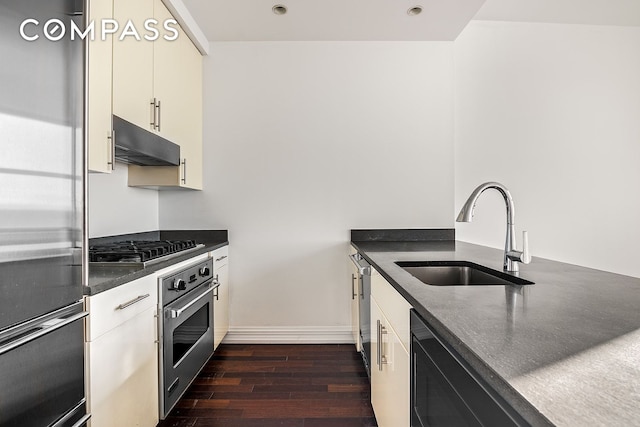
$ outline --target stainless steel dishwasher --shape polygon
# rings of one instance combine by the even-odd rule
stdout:
[[[410,316],[411,340],[411,427],[480,427],[484,426],[517,427],[525,427],[530,425],[488,384],[478,374],[458,353],[435,333],[423,318],[419,316],[415,310],[411,310]]]
[[[371,277],[371,265],[358,253],[350,255],[350,258],[356,266],[358,270],[359,292],[359,329],[360,339],[362,344],[361,353],[367,373],[370,377],[371,340],[370,311]]]

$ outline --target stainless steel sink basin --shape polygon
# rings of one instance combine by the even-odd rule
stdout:
[[[395,263],[424,283],[429,285],[438,286],[463,286],[496,285],[529,285],[535,283],[530,281],[517,277],[473,263],[464,261],[400,261]]]

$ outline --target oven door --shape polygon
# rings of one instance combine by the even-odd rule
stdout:
[[[209,359],[213,353],[213,303],[212,292],[217,286],[213,286],[213,280],[210,280],[163,308],[163,331],[161,355],[162,364],[161,389],[161,418],[164,419],[181,396]]]

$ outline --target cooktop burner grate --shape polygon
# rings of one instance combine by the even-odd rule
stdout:
[[[89,247],[89,261],[96,263],[145,263],[149,261],[157,259],[199,247],[194,240],[167,240],[165,241],[128,241],[114,242],[106,244],[93,245]]]

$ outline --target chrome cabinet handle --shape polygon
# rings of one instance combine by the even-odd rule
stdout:
[[[214,287],[215,292],[214,294],[214,298],[217,300],[215,301],[219,300],[219,287],[221,284],[219,281],[218,274],[216,274],[214,278],[212,280],[212,284]]]
[[[383,335],[387,334],[386,327],[382,325],[381,321],[378,318],[377,323],[377,340],[378,338],[377,345],[377,363],[380,371],[384,370],[383,369],[382,365],[388,363],[386,356],[382,354],[383,347],[382,338]]]
[[[67,318],[55,319],[49,319],[46,321],[33,328],[35,332],[26,335],[0,346],[0,355],[1,355],[43,336],[61,328],[87,316],[88,316],[89,312],[83,311]]]
[[[182,162],[181,162],[183,166],[183,176],[181,180],[183,184],[186,184],[187,170],[187,165],[186,158],[184,158]]]
[[[161,101],[154,97],[150,103],[152,110],[152,122],[150,123],[152,130],[160,131],[161,113]]]
[[[214,295],[213,295],[217,302],[219,299],[219,291],[220,283],[217,283],[217,280],[216,283],[214,285]]]
[[[127,302],[123,303],[119,305],[114,309],[118,310],[122,310],[135,304],[149,297],[151,295],[147,293],[148,294],[141,295]]]
[[[352,272],[352,282],[351,280],[352,286],[352,300],[354,300],[357,295],[355,291],[355,283],[356,277]]]
[[[162,101],[158,100],[157,105],[157,123],[156,128],[160,133],[161,129],[161,102]]]
[[[381,328],[381,323],[379,319],[377,321],[377,364],[379,368],[380,371],[382,371],[381,358],[381,331],[380,326]]]
[[[112,171],[115,170],[115,163],[116,141],[116,132],[113,128],[111,131],[111,135],[108,135],[107,138],[110,142],[110,146],[111,158],[107,163]]]
[[[157,99],[153,98],[150,104],[152,111],[151,110],[152,116],[152,118],[150,123],[152,130],[156,129],[157,115],[157,109],[156,111],[157,103]]]
[[[229,256],[225,255],[223,256],[222,256],[218,258],[215,259],[216,262],[218,262],[222,260],[227,258]]]
[[[197,297],[179,309],[171,309],[169,310],[171,319],[172,318],[178,318],[182,313],[195,304],[200,300],[206,296],[213,291],[214,287],[209,287]]]

